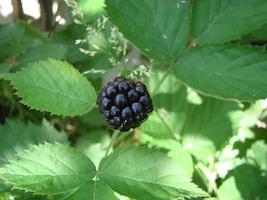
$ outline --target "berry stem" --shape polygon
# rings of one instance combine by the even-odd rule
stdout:
[[[105,157],[108,156],[111,150],[111,149],[115,143],[116,140],[120,132],[121,131],[115,130],[111,138],[111,140],[107,149],[105,153]]]

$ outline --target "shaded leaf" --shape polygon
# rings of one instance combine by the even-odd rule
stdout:
[[[4,125],[0,126],[0,166],[7,163],[9,160],[13,160],[16,156],[18,154],[31,146],[29,145],[40,144],[47,142],[53,142],[68,143],[67,135],[59,132],[51,125],[45,120],[43,120],[41,125],[35,125],[29,122],[27,126],[21,122],[16,121],[12,120],[8,120]]]
[[[233,170],[229,178],[225,180],[218,190],[218,198],[221,200],[227,200],[231,199],[236,200],[248,200],[255,199],[259,198],[260,195],[266,191],[263,184],[262,177],[260,176],[260,172],[255,168],[253,166],[244,164],[239,166]]]
[[[165,71],[154,70],[155,72],[147,81],[147,85],[150,91],[156,93],[152,96],[154,105],[154,109],[153,113],[149,117],[149,118],[146,122],[141,125],[141,131],[153,137],[160,138],[172,138],[181,132],[187,116],[187,112],[190,106],[187,102],[187,95],[186,88],[177,81],[171,72],[166,79],[157,87],[158,84],[164,76]]]
[[[171,140],[175,138],[181,138],[183,144],[183,148],[185,149],[195,156],[198,160],[207,161],[209,155],[213,157],[216,150],[222,148],[233,134],[232,122],[230,119],[230,115],[234,112],[239,109],[236,103],[223,101],[206,97],[201,97],[201,104],[194,105],[187,97],[191,95],[191,91],[189,91],[177,81],[174,78],[172,73],[169,74],[165,80],[161,83],[161,79],[164,75],[164,72],[154,70],[155,72],[147,81],[148,88],[152,91],[156,91],[153,100],[155,109],[146,122],[141,126],[142,136],[148,135],[154,138],[150,140],[148,137],[143,139],[150,144],[165,148],[167,146],[175,146],[170,143],[166,144],[166,139]],[[158,82],[160,83],[159,88],[157,89]]]
[[[24,31],[22,28],[16,25],[12,24],[8,24],[4,25],[0,25],[0,46],[3,47],[9,43],[13,43],[18,41],[23,37]]]
[[[105,154],[110,142],[110,137],[108,133],[104,131],[96,131],[86,135],[80,136],[76,144],[76,148],[80,149],[80,150],[92,160],[96,166],[98,166],[100,162],[105,155]]]
[[[214,144],[216,148],[221,148],[225,143],[233,134],[232,123],[231,125],[230,114],[238,109],[238,104],[231,102],[223,101],[211,98],[205,98],[203,102],[200,106],[194,106],[189,114],[186,122],[184,126],[182,134],[186,136],[190,135],[193,136],[211,140]]]
[[[32,62],[36,62],[42,60],[48,59],[49,58],[58,59],[62,59],[66,58],[67,53],[68,49],[66,46],[60,44],[52,43],[50,44],[46,44],[35,46],[31,48],[26,50],[26,52],[20,55],[17,59],[21,67],[25,67],[25,65]]]

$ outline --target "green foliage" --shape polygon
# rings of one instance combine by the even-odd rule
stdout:
[[[106,199],[111,200],[118,200],[114,193],[110,188],[108,185],[107,185],[102,181],[90,181],[72,192],[69,193],[65,195],[60,195],[55,197],[55,200],[80,200],[84,199],[93,200],[102,200]]]
[[[40,194],[52,195],[67,192],[66,194],[57,196],[57,198],[64,199],[76,199],[83,198],[96,199],[96,197],[103,198],[111,193],[111,198],[115,198],[112,191],[109,187],[120,193],[136,198],[149,199],[163,199],[183,197],[207,196],[207,194],[191,182],[187,171],[181,168],[178,161],[170,158],[167,155],[156,150],[149,150],[145,148],[139,148],[123,149],[115,151],[114,153],[103,159],[97,172],[93,163],[85,155],[74,149],[60,144],[43,144],[45,145],[32,146],[27,150],[17,154],[15,159],[10,160],[10,163],[0,169],[0,176],[9,183],[11,183],[15,188]],[[108,185],[102,182],[106,182]],[[136,162],[137,158],[138,164]]]
[[[263,194],[267,191],[265,190],[263,180],[258,169],[254,168],[253,166],[247,165],[240,165],[229,174],[231,174],[229,178],[221,185],[218,191],[218,195],[219,199],[225,200],[232,199],[245,199],[243,200],[255,199],[259,198],[261,194]]]
[[[266,47],[267,31],[267,0],[101,0],[65,0],[69,8],[60,10],[53,18],[57,21],[49,32],[42,31],[37,28],[40,20],[30,20],[0,25],[0,117],[2,125],[0,125],[0,200],[132,200],[171,200],[175,199],[224,200],[266,200],[267,179],[267,55]],[[118,75],[127,76],[144,82],[153,100],[154,110],[146,121],[139,127],[125,134],[112,133],[95,105],[97,93],[103,85]],[[67,21],[67,25],[59,25],[57,19],[62,17]]]
[[[180,62],[175,67],[175,76],[184,83],[204,93],[214,97],[238,100],[251,102],[255,100],[266,98],[266,76],[267,78],[266,69],[267,56],[265,51],[261,48],[246,46],[235,46],[232,45],[228,46],[217,46],[196,48],[189,52],[188,54],[181,58]]]
[[[126,38],[139,48],[146,55],[157,60],[165,62],[169,62],[177,57],[185,48],[190,29],[191,10],[191,6],[188,1],[178,0],[168,0],[168,3],[157,0],[131,0],[127,1],[121,0],[108,0],[106,1],[108,13],[113,23],[118,26],[120,31],[123,33]]]
[[[40,194],[55,194],[69,191],[81,186],[94,177],[96,172],[94,164],[83,154],[76,150],[60,144],[52,145],[54,144],[44,144],[46,145],[33,146],[28,150],[18,154],[16,158],[0,170],[0,176],[9,182],[13,184],[16,188]]]
[[[20,50],[21,50],[20,47],[16,45],[12,45],[20,42],[24,33],[24,30],[21,28],[15,25],[11,25],[0,25],[0,61],[2,62],[6,57],[11,56],[18,55]]]
[[[256,141],[252,146],[247,152],[247,158],[251,163],[252,164],[256,165],[260,170],[265,171],[267,172],[267,147],[264,141]]]
[[[102,131],[96,131],[88,135],[84,135],[79,138],[76,143],[76,148],[80,149],[80,150],[92,160],[96,166],[99,166],[100,162],[105,155],[107,149],[110,142],[110,138],[108,134],[106,132]]]
[[[149,118],[147,122],[143,124],[141,128],[143,132],[157,138],[171,138],[180,132],[186,119],[186,113],[189,106],[186,99],[186,88],[179,83],[171,73],[166,80],[161,84],[157,87],[158,84],[164,75],[164,71],[155,71],[156,73],[151,76],[147,81],[148,87],[153,94],[154,90],[156,93],[153,99],[154,100],[155,110]]]
[[[105,1],[103,0],[78,0],[78,5],[81,9],[82,13],[86,16],[84,16],[87,21],[88,21],[92,20],[96,18],[105,12],[104,8],[105,4]]]
[[[54,43],[52,44],[45,44],[29,48],[26,52],[22,54],[18,57],[18,61],[22,67],[24,67],[29,63],[35,62],[41,60],[43,60],[47,58],[62,59],[66,58],[67,51],[67,47],[63,45]]]
[[[263,0],[245,0],[241,1],[237,0],[201,0],[197,1],[193,1],[192,31],[194,38],[194,42],[195,42],[201,45],[220,44],[241,38],[241,36],[249,33],[260,28],[260,27],[266,23],[267,17],[267,2]]]
[[[32,145],[37,144],[41,144],[45,142],[53,142],[68,143],[67,138],[65,134],[59,132],[45,120],[43,120],[41,125],[35,125],[31,123],[27,125],[23,124],[24,123],[13,121],[7,121],[6,125],[0,126],[0,167],[7,163],[11,160],[15,159],[16,155],[27,149]]]
[[[96,93],[90,82],[84,77],[72,66],[65,62],[50,59],[45,61],[41,61],[36,63],[30,64],[19,72],[7,75],[6,79],[11,81],[17,91],[16,94],[22,98],[21,102],[26,105],[34,109],[42,111],[46,111],[54,114],[66,116],[82,115],[91,110],[95,103],[96,99]]]
[[[200,196],[207,196],[207,194],[190,182],[190,178],[186,176],[188,174],[181,168],[180,168],[176,161],[169,158],[164,154],[156,150],[147,150],[143,148],[132,148],[134,149],[118,150],[101,162],[100,166],[99,177],[106,182],[116,191],[120,193],[131,197],[137,199],[149,200],[150,199],[169,199],[181,197]]]

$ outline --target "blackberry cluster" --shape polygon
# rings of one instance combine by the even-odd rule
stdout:
[[[107,83],[101,91],[97,99],[97,103],[101,113],[112,128],[118,130],[122,132],[126,132],[133,128],[137,127],[148,118],[148,114],[153,111],[153,106],[151,98],[149,94],[145,85],[141,82],[135,82],[128,80],[123,77],[116,77],[113,82]]]

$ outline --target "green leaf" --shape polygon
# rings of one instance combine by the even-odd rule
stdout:
[[[267,193],[265,192],[263,192],[260,196],[259,200],[266,200],[267,198]]]
[[[254,39],[259,40],[266,40],[267,38],[267,24],[265,24],[262,28],[253,32],[248,36],[250,36]]]
[[[105,10],[104,11],[105,4],[105,0],[78,0],[77,2],[79,7],[83,13],[86,20],[88,21],[92,20],[96,18],[102,14],[103,14]]]
[[[206,97],[201,97],[201,104],[199,105],[192,104],[192,99],[187,99],[193,92],[189,91],[177,81],[175,79],[172,73],[168,74],[167,78],[161,83],[164,73],[163,71],[154,70],[155,73],[147,80],[147,84],[150,91],[156,91],[153,96],[154,108],[155,106],[154,112],[150,115],[148,120],[141,125],[142,137],[143,141],[156,146],[170,149],[170,146],[176,146],[167,140],[171,140],[175,137],[182,137],[183,147],[192,154],[199,160],[206,161],[209,156],[213,156],[217,149],[222,148],[233,133],[232,123],[229,115],[239,109],[236,103],[232,102],[228,102]],[[160,82],[159,88],[156,90],[157,86]],[[152,136],[151,140],[147,135]]]
[[[22,41],[24,33],[24,29],[14,24],[7,24],[1,25],[0,23],[0,62],[3,62],[8,58],[19,55],[23,49]]]
[[[4,46],[12,43],[17,42],[23,37],[24,31],[22,28],[16,25],[12,24],[6,24],[4,25],[0,25],[0,46]]]
[[[0,79],[4,79],[7,73],[11,70],[12,66],[12,64],[0,64]]]
[[[233,40],[240,39],[242,35],[248,34],[252,31],[256,30],[266,23],[267,19],[267,1],[263,0],[201,0],[193,1],[192,30],[195,42],[202,45],[217,44],[221,44]]]
[[[74,190],[74,191],[64,195],[60,196],[56,196],[55,200],[100,200],[118,200],[114,194],[114,193],[110,187],[103,182],[104,181],[98,180],[100,181],[91,181]]]
[[[9,192],[12,187],[12,185],[11,184],[7,184],[4,180],[0,179],[0,194],[5,192]]]
[[[15,159],[16,155],[26,149],[31,145],[36,144],[41,144],[45,142],[58,142],[67,144],[68,142],[67,135],[59,132],[51,125],[45,120],[43,120],[41,125],[35,125],[29,122],[27,126],[21,122],[8,120],[4,125],[0,126],[0,166],[7,163],[9,159],[10,160]]]
[[[179,63],[175,65],[175,69],[174,69],[177,79],[193,88],[213,97],[229,99],[233,100],[252,101],[265,98],[267,97],[267,84],[266,80],[267,74],[267,54],[263,49],[249,46],[234,46],[216,46],[195,48],[181,59]]]
[[[207,196],[207,193],[206,193],[193,184],[187,176],[187,172],[182,169],[176,161],[170,158],[165,154],[153,149],[149,150],[144,148],[132,148],[130,149],[122,149],[116,151],[102,161],[100,165],[99,175],[100,179],[106,182],[112,188],[119,193],[135,199],[149,200],[154,199],[158,200],[179,198],[182,197]]]
[[[186,172],[187,172],[187,176],[191,178],[193,175],[194,168],[193,165],[193,160],[191,154],[187,151],[186,150],[177,148],[176,150],[173,150],[168,153],[169,157],[170,157],[176,160],[180,167]]]
[[[261,193],[265,193],[266,191],[263,184],[262,177],[261,178],[260,173],[257,169],[250,165],[245,164],[239,166],[233,170],[230,177],[224,181],[222,185],[219,187],[218,192],[218,198],[221,200],[245,200],[258,199]]]
[[[163,149],[168,151],[168,156],[176,160],[177,162],[180,166],[186,172],[188,172],[188,177],[190,177],[191,178],[193,174],[193,162],[191,154],[187,151],[183,149],[181,143],[178,141],[174,139],[162,139],[154,138],[150,136],[143,133],[139,136],[141,137],[141,143],[147,143],[151,146]]]
[[[7,193],[4,193],[0,194],[0,200],[10,200],[10,195]]]
[[[84,184],[95,176],[96,170],[94,164],[84,155],[76,150],[69,147],[58,144],[43,144],[45,145],[34,146],[18,155],[15,160],[9,161],[11,163],[0,169],[0,177],[1,177],[8,182],[12,183],[15,188],[33,192],[39,194],[54,194],[68,192]]]
[[[36,62],[42,60],[44,60],[49,58],[58,59],[62,59],[66,58],[67,53],[68,49],[65,45],[58,44],[54,43],[50,44],[46,44],[35,46],[29,49],[24,53],[20,55],[17,59],[17,60],[22,67],[25,67],[25,65],[32,62]]]
[[[178,57],[185,48],[189,34],[190,29],[191,9],[190,2],[181,0],[170,0],[166,3],[165,1],[159,0],[106,0],[108,14],[111,18],[112,22],[116,25],[126,38],[139,48],[144,54],[159,61],[168,62]]]
[[[207,163],[210,160],[208,159],[214,157],[216,152],[216,148],[212,140],[204,136],[198,135],[186,135],[184,136],[183,137],[183,147],[186,151],[191,153],[198,161],[205,162]]]
[[[190,106],[187,102],[187,95],[186,88],[176,80],[175,76],[171,72],[168,76],[157,88],[157,86],[161,81],[164,77],[165,71],[154,70],[155,73],[150,77],[148,79],[146,83],[150,91],[155,93],[152,98],[153,98],[154,106],[155,107],[153,113],[149,117],[149,118],[146,122],[142,124],[141,131],[153,137],[160,138],[172,138],[180,133],[182,129],[186,119],[186,115],[188,110]]]
[[[12,65],[10,64],[5,64],[7,63],[3,64],[0,64],[0,75],[3,74],[8,73],[12,67]]]
[[[75,146],[79,149],[93,161],[96,166],[99,166],[99,164],[102,159],[105,155],[110,142],[110,137],[108,133],[103,131],[97,131],[81,136],[77,141]]]
[[[34,193],[22,191],[23,190],[17,190],[15,189],[10,191],[12,198],[13,196],[15,200],[50,200],[50,198],[48,198],[48,196],[34,194]]]
[[[91,83],[72,66],[68,63],[51,59],[30,64],[17,73],[9,74],[7,78],[12,81],[12,83],[17,91],[16,94],[22,98],[21,102],[33,109],[50,112],[50,113],[59,115],[68,116],[82,115],[90,111],[95,104],[96,100],[96,93]]]
[[[264,143],[264,141],[256,141],[247,152],[247,157],[248,161],[252,164],[254,164],[260,168],[262,170],[263,170],[267,171],[267,144]]]
[[[186,122],[183,128],[182,134],[185,136],[192,136],[209,139],[213,142],[216,148],[221,148],[228,139],[233,135],[233,131],[231,122],[230,118],[230,114],[238,109],[237,103],[224,101],[219,100],[211,98],[205,98],[203,103],[199,106],[194,106],[189,114]]]
[[[168,139],[162,139],[153,137],[148,135],[144,133],[143,132],[140,136],[140,142],[143,144],[147,144],[148,142],[150,146],[153,147],[165,149],[170,151],[173,150],[181,149],[181,143],[177,140],[175,138],[171,139],[167,138]]]
[[[192,106],[191,111],[187,115],[187,119],[184,125],[182,133],[182,137],[183,147],[193,155],[199,160],[204,161],[208,161],[208,157],[214,157],[216,150],[221,149],[228,141],[233,135],[233,130],[231,121],[230,117],[231,113],[238,111],[238,106],[235,102],[223,101],[207,97],[203,99],[203,103],[200,105]]]

